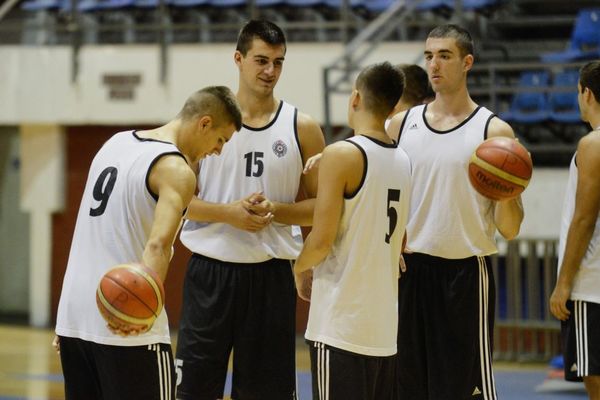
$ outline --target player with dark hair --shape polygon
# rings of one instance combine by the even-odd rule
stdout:
[[[313,393],[314,400],[392,400],[394,392],[397,319],[396,305],[398,293],[398,265],[408,212],[410,193],[410,163],[407,156],[385,133],[384,122],[396,104],[403,90],[403,76],[388,62],[369,66],[362,70],[357,78],[349,100],[348,113],[349,124],[354,130],[354,137],[328,145],[324,151],[319,170],[319,185],[315,209],[313,228],[294,267],[300,297],[311,301],[306,338],[310,346]]]
[[[404,256],[406,271],[400,280],[398,309],[399,315],[398,344],[398,399],[496,399],[496,393],[492,370],[492,341],[495,300],[493,275],[487,256],[496,252],[495,231],[510,240],[518,234],[524,214],[520,198],[495,202],[480,195],[471,185],[468,176],[468,164],[472,153],[485,139],[497,136],[515,137],[512,128],[490,111],[472,101],[467,88],[467,75],[474,63],[473,43],[469,32],[456,25],[443,25],[433,29],[426,40],[424,53],[427,73],[436,97],[431,103],[414,107],[393,117],[387,131],[409,155],[413,168],[413,181],[407,235],[408,239]]]
[[[250,21],[241,30],[234,59],[239,71],[239,86],[237,97],[242,109],[243,125],[219,158],[209,157],[199,165],[198,196],[192,200],[181,236],[182,242],[194,253],[189,262],[184,285],[183,303],[176,357],[179,374],[178,399],[222,399],[230,354],[233,350],[232,399],[289,400],[296,397],[295,358],[295,323],[296,295],[291,263],[298,255],[302,245],[300,225],[311,225],[317,182],[316,173],[302,175],[303,161],[324,149],[324,139],[319,124],[292,105],[275,97],[273,92],[282,71],[286,50],[285,36],[278,26],[268,21]],[[306,195],[307,200],[294,202],[300,192]]]
[[[583,381],[590,399],[600,400],[600,285],[600,191],[600,181],[597,176],[600,166],[600,61],[591,61],[581,68],[578,86],[578,101],[582,120],[589,123],[593,130],[580,140],[576,152],[571,161],[568,184],[563,208],[559,248],[558,277],[555,288],[550,299],[550,309],[553,315],[561,321],[561,330],[563,345],[565,379],[569,381]]]

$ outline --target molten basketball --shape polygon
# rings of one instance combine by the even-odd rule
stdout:
[[[516,197],[524,191],[528,184],[532,174],[532,160],[527,150],[516,140],[506,137],[496,137],[487,140],[480,144],[472,155],[469,164],[469,177],[472,185],[482,195],[493,200],[506,200]]]
[[[162,310],[164,302],[164,287],[156,272],[151,269],[138,264],[122,264],[114,267],[104,274],[99,283],[96,293],[96,300],[98,308],[103,317],[111,326],[139,330],[151,326]]]

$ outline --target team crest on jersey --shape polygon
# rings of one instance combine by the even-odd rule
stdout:
[[[287,152],[287,146],[282,140],[278,140],[273,143],[272,148],[275,155],[279,158],[283,157]]]

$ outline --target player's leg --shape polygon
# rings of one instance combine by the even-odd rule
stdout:
[[[107,400],[175,400],[175,382],[176,378],[171,348],[170,344],[158,343],[144,346],[116,346],[93,344],[95,357],[102,388],[102,399]]]
[[[176,351],[177,387],[177,399],[212,400],[222,398],[225,384],[229,357],[232,345],[233,324],[233,302],[236,295],[234,274],[229,264],[194,254],[190,260],[184,282],[183,299]]]
[[[590,399],[600,400],[600,337],[597,333],[600,329],[600,304],[576,300],[567,302],[567,307],[571,312],[569,319],[561,323],[561,333],[563,341],[563,350],[565,374],[565,379],[569,381],[584,381]]]
[[[60,355],[63,374],[64,378],[65,396],[66,400],[102,400],[101,391],[97,373],[96,364],[90,349],[91,343],[76,338],[60,337]]]
[[[590,376],[584,377],[584,383],[590,400],[600,400],[600,378],[599,374],[594,376]]]
[[[237,285],[236,314],[233,369],[232,400],[290,400],[296,398],[295,349],[295,322],[296,294],[290,260],[273,259],[256,265],[245,265],[238,268],[239,287]]]
[[[427,323],[425,319],[427,317],[426,306],[428,300],[426,294],[422,292],[421,285],[428,285],[427,270],[421,267],[419,255],[405,254],[404,258],[408,269],[402,275],[399,281],[398,304],[399,319],[398,324],[398,342],[396,390],[398,400],[413,399],[428,399],[427,378],[427,353],[424,333]]]
[[[428,373],[428,399],[473,399],[496,400],[496,392],[492,368],[492,342],[495,296],[493,275],[491,269],[483,257],[473,257],[461,260],[447,260],[435,257],[430,257],[422,264],[429,270],[429,284],[420,288],[427,297],[428,306],[427,317],[429,321],[424,333],[428,351],[427,355]]]

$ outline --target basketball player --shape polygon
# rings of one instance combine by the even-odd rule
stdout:
[[[517,236],[524,214],[520,198],[496,202],[479,195],[471,185],[468,176],[468,164],[471,154],[483,140],[497,136],[515,137],[511,127],[492,113],[472,100],[467,89],[467,75],[473,64],[473,43],[469,32],[457,25],[443,25],[433,29],[426,40],[424,52],[428,76],[436,97],[431,103],[414,107],[394,117],[388,128],[388,133],[399,141],[399,146],[407,152],[413,167],[411,206],[407,228],[408,240],[404,257],[407,269],[399,284],[398,377],[398,399],[496,399],[496,392],[492,372],[492,341],[495,300],[493,275],[487,256],[496,252],[495,230],[508,240]]]
[[[311,301],[306,335],[310,348],[314,400],[392,400],[394,391],[397,318],[396,313],[398,265],[408,212],[410,192],[410,163],[407,156],[385,133],[384,122],[398,100],[403,88],[403,77],[389,62],[368,66],[358,75],[349,101],[348,120],[355,133],[352,138],[329,145],[324,151],[319,170],[319,188],[316,201],[313,228],[294,267],[300,296]]]
[[[291,263],[298,255],[302,245],[301,232],[297,225],[311,225],[317,182],[316,173],[302,175],[303,161],[324,149],[324,139],[319,125],[292,105],[275,97],[273,91],[282,71],[286,50],[285,36],[279,27],[269,21],[250,21],[241,29],[234,58],[239,71],[239,86],[237,97],[242,109],[243,125],[219,158],[210,157],[201,162],[198,181],[199,196],[192,201],[181,236],[182,242],[194,253],[189,262],[184,285],[183,302],[176,358],[179,373],[177,395],[178,399],[222,399],[230,353],[233,348],[233,375],[232,398],[236,400],[288,400],[296,398],[295,359],[295,309],[296,295]],[[294,202],[299,192],[305,192],[308,200]]]
[[[181,223],[181,218],[195,191],[195,175],[189,165],[210,154],[219,154],[223,146],[241,125],[241,112],[232,92],[225,86],[206,87],[191,95],[176,118],[165,125],[152,130],[119,132],[108,140],[94,157],[90,169],[77,220],[58,310],[55,345],[60,354],[65,383],[66,398],[70,400],[133,400],[174,399],[175,379],[167,317],[164,309],[152,327],[137,332],[121,326],[107,326],[95,304],[95,292],[102,275],[117,264],[139,262],[152,269],[164,280],[172,254],[172,244]]]
[[[589,123],[594,130],[581,139],[570,165],[570,172],[563,211],[559,248],[558,279],[550,300],[550,309],[553,315],[561,321],[561,330],[563,345],[565,379],[569,381],[583,381],[590,399],[600,400],[600,249],[598,245],[600,238],[600,182],[597,175],[600,168],[600,61],[592,61],[581,68],[578,89],[578,101],[582,120]]]
[[[394,67],[403,74],[404,87],[399,100],[386,121],[386,127],[393,116],[414,106],[431,102],[435,96],[428,81],[427,73],[419,66],[415,64],[399,64]],[[304,172],[307,173],[312,169],[317,168],[322,154],[317,154],[306,161]]]
[[[405,87],[401,97],[391,114],[390,118],[397,114],[414,106],[429,103],[435,98],[435,93],[433,92],[429,83],[426,71],[418,65],[414,64],[399,64],[395,67],[403,74]]]

